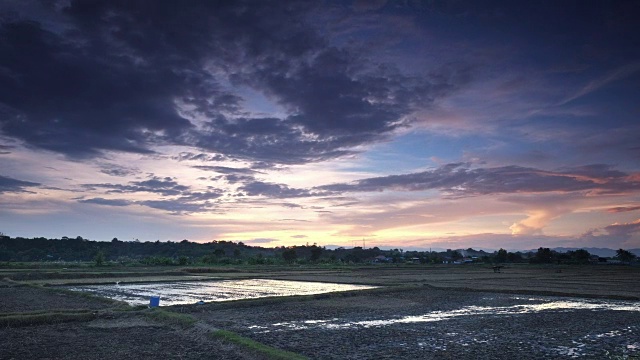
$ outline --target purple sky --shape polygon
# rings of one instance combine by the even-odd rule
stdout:
[[[82,237],[98,240],[229,240],[264,246],[305,244],[350,246],[365,239],[368,246],[415,248],[488,248],[527,249],[541,246],[640,248],[640,5],[637,1],[329,1],[223,2],[209,1],[6,1],[0,2],[0,232],[11,236]]]

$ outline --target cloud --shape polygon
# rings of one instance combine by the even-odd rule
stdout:
[[[107,199],[98,197],[96,198],[84,199],[78,200],[78,202],[83,203],[96,204],[100,205],[113,206],[128,206],[132,204],[132,202],[127,200],[121,199]]]
[[[0,50],[5,55],[0,65],[13,75],[2,79],[2,96],[4,107],[0,117],[0,126],[5,135],[19,139],[33,146],[62,153],[71,157],[79,158],[99,155],[105,149],[145,154],[152,153],[149,144],[166,142],[192,126],[190,122],[178,115],[172,104],[173,98],[188,88],[188,78],[170,74],[171,68],[156,61],[147,64],[148,58],[135,67],[135,52],[124,44],[119,48],[118,33],[125,24],[110,24],[114,27],[100,40],[100,20],[92,26],[78,22],[73,24],[77,37],[64,37],[46,30],[37,22],[2,22]],[[75,7],[68,10],[70,17],[81,15],[74,13]],[[88,21],[92,13],[86,12]]]
[[[640,232],[640,219],[637,220],[630,223],[621,223],[623,224],[615,223],[604,228],[610,235],[622,237],[628,237],[639,232]]]
[[[153,200],[137,201],[136,204],[145,206],[169,212],[169,213],[176,214],[195,213],[207,211],[211,209],[210,205],[206,203],[205,204],[195,203],[181,199],[176,199],[172,200]]]
[[[135,204],[167,211],[176,214],[183,214],[212,211],[214,205],[211,201],[218,199],[223,196],[224,191],[216,188],[210,187],[205,191],[192,191],[191,187],[179,184],[174,178],[168,177],[159,177],[151,174],[147,180],[135,181],[131,181],[126,184],[114,184],[110,183],[90,184],[85,184],[82,186],[88,190],[105,189],[107,194],[149,193],[172,198],[164,199],[154,199],[138,201],[120,200],[110,200],[99,198],[84,200],[80,200],[80,202],[119,206],[133,205]]]
[[[215,190],[208,192],[187,192],[178,197],[170,199],[159,199],[136,201],[121,199],[107,199],[99,197],[87,199],[78,199],[78,202],[83,203],[111,206],[123,206],[139,205],[161,210],[174,214],[183,214],[209,212],[216,206],[210,201],[222,197],[222,191]]]
[[[13,193],[30,192],[24,188],[32,187],[36,187],[42,185],[39,183],[32,182],[20,180],[0,175],[0,194],[5,193]]]
[[[284,207],[293,209],[294,208],[304,208],[303,206],[298,204],[292,203],[281,203],[283,204],[279,204]]]
[[[588,179],[602,180],[613,179],[619,179],[628,176],[628,174],[624,172],[617,170],[613,169],[611,165],[605,164],[593,164],[591,165],[578,166],[572,167],[568,167],[560,169],[560,172],[569,175],[582,176]]]
[[[236,168],[221,166],[191,166],[194,168],[207,171],[210,171],[223,174],[255,174],[259,173],[258,171],[246,168]]]
[[[640,190],[640,182],[631,175],[611,169],[607,166],[597,165],[567,169],[560,171],[549,171],[515,165],[486,168],[469,168],[469,164],[459,163],[451,163],[435,169],[417,173],[362,179],[351,183],[342,183],[320,186],[316,189],[337,193],[354,192],[408,191],[422,191],[436,189],[441,191],[450,196],[471,196],[497,194],[591,191],[601,191],[609,193],[621,193]]]
[[[133,176],[141,172],[137,169],[130,168],[114,164],[101,164],[102,169],[99,171],[110,176],[122,177]]]
[[[607,212],[614,213],[626,212],[640,210],[640,206],[627,206],[623,207],[615,207],[607,209]]]
[[[639,71],[640,71],[640,62],[633,62],[617,68],[598,78],[591,81],[585,85],[574,94],[561,101],[558,105],[563,105],[594,92],[607,85],[618,80],[628,77]]]
[[[572,211],[567,207],[561,207],[554,203],[549,203],[546,207],[530,212],[529,216],[525,219],[515,223],[509,227],[513,235],[541,235],[543,234],[542,230],[549,222],[559,216]]]
[[[0,155],[6,155],[11,153],[11,151],[9,151],[15,147],[12,146],[4,145],[0,144]]]
[[[305,189],[291,188],[284,184],[280,184],[258,181],[253,181],[244,184],[237,189],[248,196],[264,196],[270,198],[293,198],[300,197],[321,196],[324,194]]]
[[[256,239],[252,239],[244,241],[242,241],[246,244],[267,244],[280,241],[278,239],[270,238],[254,238]]]
[[[183,193],[184,195],[177,199],[183,201],[187,201],[191,202],[200,201],[205,201],[214,200],[219,198],[223,196],[224,192],[219,189],[210,189],[206,192],[193,192]]]
[[[108,189],[107,193],[129,193],[144,192],[155,193],[166,196],[177,195],[181,194],[189,190],[188,186],[178,184],[173,178],[167,177],[162,178],[155,176],[151,176],[148,180],[140,181],[133,181],[128,183],[128,185],[107,183],[97,184],[85,184],[82,186],[89,189],[94,188],[103,188]]]
[[[509,227],[513,235],[538,235],[542,234],[542,229],[537,218],[534,220],[537,222],[536,226],[531,226],[527,225],[523,222],[515,223]]]
[[[582,248],[596,247],[597,248],[637,248],[640,244],[640,237],[633,238],[625,237],[618,237],[607,234],[595,235],[590,233],[573,236],[553,236],[538,234],[529,234],[517,235],[494,233],[481,233],[472,235],[456,236],[438,237],[426,239],[418,239],[406,241],[403,246],[410,247],[416,247],[424,249],[430,247],[458,249],[465,249],[471,247],[476,249],[481,248],[496,250],[500,248],[504,248],[510,251],[534,250],[540,247],[547,247],[552,248],[559,247]]]
[[[250,175],[246,175],[228,174],[230,175],[226,175],[219,177],[225,179],[229,184],[244,183],[249,183],[253,181],[255,181],[255,177]],[[218,177],[214,178],[215,179]]]
[[[107,194],[149,193],[172,198],[131,201],[133,200],[95,198],[78,201],[82,203],[90,203],[104,205],[118,206],[139,205],[166,211],[175,214],[183,214],[209,212],[215,209],[215,201],[224,195],[224,191],[216,188],[210,187],[205,191],[192,191],[189,186],[182,185],[170,177],[161,177],[150,175],[147,180],[137,181],[132,181],[125,184],[114,184],[110,183],[92,184],[84,184],[83,187],[88,190],[105,189]]]
[[[516,204],[516,208],[508,211],[528,214],[525,219],[514,222],[509,228],[513,235],[524,236],[542,235],[542,231],[551,221],[574,211],[587,196],[613,194],[629,194],[640,191],[640,183],[634,174],[629,174],[601,164],[565,168],[553,171],[517,166],[487,167],[472,167],[468,164],[457,163],[444,165],[434,169],[422,172],[363,179],[348,183],[331,184],[315,188],[335,194],[394,191],[404,192],[438,190],[449,200],[477,196],[490,196],[502,203]],[[446,211],[442,208],[426,212],[414,207],[394,209],[391,202],[385,210],[370,211],[357,215],[348,216],[343,220],[364,226],[359,231],[371,232],[383,226],[391,228],[411,224],[423,224],[449,221],[456,216],[451,215],[443,216]],[[472,216],[461,209],[457,209],[457,216]],[[490,206],[495,210],[498,205],[494,203]]]
[[[17,10],[16,16],[5,18],[0,25],[0,64],[0,130],[7,137],[18,139],[29,146],[61,153],[72,158],[88,158],[102,156],[111,151],[153,155],[159,145],[178,145],[194,147],[216,155],[186,152],[177,157],[178,161],[236,159],[275,164],[299,164],[330,159],[354,153],[356,147],[385,139],[412,122],[412,113],[455,91],[470,80],[468,66],[451,65],[425,75],[411,75],[371,60],[350,42],[338,47],[308,19],[325,10],[313,3],[284,2],[280,3],[199,2],[184,6],[160,2],[151,11],[139,2],[95,1],[37,5],[38,11]],[[282,111],[268,116],[256,115],[242,106],[249,100],[241,88],[248,88],[264,96]]]
[[[171,158],[178,161],[189,161],[194,160],[207,162],[212,161],[223,161],[228,158],[220,154],[210,155],[211,154],[200,153],[196,154],[191,152],[182,152],[177,155]]]
[[[309,236],[303,235],[292,235],[291,238],[299,239],[306,238]]]

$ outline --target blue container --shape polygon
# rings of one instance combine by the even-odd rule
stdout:
[[[150,302],[149,307],[158,307],[160,302],[160,297],[158,296],[153,296],[150,298]]]

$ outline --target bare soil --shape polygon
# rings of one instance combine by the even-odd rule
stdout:
[[[595,265],[585,266],[552,265],[540,266],[524,264],[510,265],[502,269],[500,273],[494,273],[490,266],[479,264],[475,265],[397,266],[372,266],[341,270],[324,271],[308,271],[286,272],[270,274],[270,277],[286,280],[321,281],[389,286],[406,285],[428,285],[439,288],[461,289],[472,289],[486,291],[518,292],[601,297],[640,299],[640,267]]]
[[[534,297],[473,291],[438,289],[427,287],[418,287],[413,289],[406,288],[395,291],[365,291],[333,296],[322,299],[303,299],[287,301],[255,301],[255,307],[246,302],[243,307],[234,308],[225,304],[214,304],[191,308],[192,314],[202,321],[213,326],[227,329],[271,346],[302,354],[313,359],[566,359],[576,356],[585,359],[606,359],[615,356],[629,359],[640,358],[640,311],[591,310],[577,309],[546,310],[534,313],[500,314],[500,309],[535,303],[546,303],[573,300],[561,297]],[[499,308],[495,313],[455,316],[456,313],[470,307],[488,307]],[[420,317],[431,313],[436,319],[440,313],[444,318],[413,322],[410,317]],[[587,300],[617,304],[617,300]],[[396,323],[397,319],[408,319]]]
[[[232,269],[224,268],[204,272],[151,276],[153,269],[146,269],[137,276],[126,274],[131,281],[176,280],[194,275],[210,274],[223,279],[262,278],[378,285],[383,289],[346,293],[198,305],[176,306],[169,310],[191,314],[199,320],[198,326],[186,329],[155,322],[134,311],[109,314],[113,304],[86,297],[34,287],[20,286],[10,281],[0,281],[0,315],[58,310],[95,310],[100,314],[96,320],[0,328],[0,359],[260,359],[259,355],[239,346],[206,336],[211,329],[222,329],[235,332],[267,345],[301,354],[313,359],[562,359],[566,358],[601,359],[640,359],[640,311],[591,310],[583,309],[538,311],[530,313],[456,316],[437,321],[411,322],[365,326],[367,321],[389,320],[472,307],[511,307],[534,302],[570,301],[581,298],[598,298],[592,301],[624,301],[637,305],[640,298],[640,268],[616,266],[508,266],[498,273],[483,265],[439,265],[435,266],[372,266],[339,268],[297,267]],[[25,283],[69,283],[89,280],[79,270],[76,278],[57,278],[49,268],[45,276],[29,275]],[[89,281],[112,281],[125,274],[115,271]],[[322,322],[339,326],[322,326]]]
[[[38,359],[145,359],[153,360],[166,359],[255,359],[260,357],[237,347],[192,331],[169,327],[151,322],[132,314],[128,319],[100,319],[85,323],[71,323],[42,325],[26,327],[0,329],[0,358],[9,360]]]
[[[0,313],[14,313],[29,312],[49,310],[92,310],[103,309],[114,305],[107,302],[85,297],[75,296],[70,294],[24,286],[19,287],[13,286],[0,287]]]

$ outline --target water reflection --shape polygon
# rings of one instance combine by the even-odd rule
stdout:
[[[460,317],[493,315],[500,316],[536,313],[546,311],[565,312],[578,310],[607,311],[640,311],[640,303],[604,300],[563,300],[551,301],[541,298],[527,298],[526,301],[542,301],[538,303],[504,306],[468,306],[453,310],[441,311],[434,311],[416,316],[407,316],[396,318],[379,319],[355,321],[346,321],[336,318],[328,320],[312,320],[283,322],[272,324],[268,326],[251,326],[252,329],[265,331],[278,330],[302,330],[316,328],[335,330],[354,328],[383,327],[398,324],[437,322]],[[603,334],[600,336],[615,336],[618,334]],[[526,300],[515,297],[513,299]]]
[[[194,281],[163,283],[95,285],[69,287],[70,290],[89,292],[105,297],[123,301],[133,305],[147,305],[151,296],[161,296],[160,306],[187,304],[194,304],[199,302],[224,301],[275,296],[308,295],[353,290],[358,290],[375,288],[371,286],[328,283],[273,280],[263,279],[250,279],[246,280],[228,280],[200,282]]]

